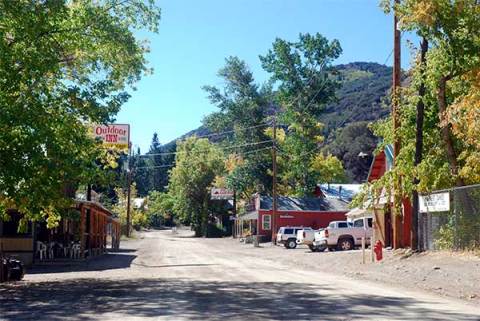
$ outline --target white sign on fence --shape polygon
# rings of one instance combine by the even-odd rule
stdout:
[[[229,200],[233,199],[233,191],[223,188],[212,188],[211,191],[211,199],[214,200]]]
[[[419,196],[419,209],[421,213],[434,212],[444,212],[450,210],[450,195],[448,191],[444,193],[440,193],[428,195],[423,195]]]

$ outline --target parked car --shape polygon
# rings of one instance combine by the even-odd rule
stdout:
[[[315,233],[319,231],[320,230],[315,230],[309,228],[307,229],[298,230],[297,232],[296,241],[297,245],[306,245],[313,251],[315,250],[313,244]]]
[[[372,217],[357,218],[351,222],[345,221],[334,221],[330,223],[328,227],[321,231],[315,233],[312,251],[323,251],[327,248],[331,250],[337,249],[338,250],[351,250],[361,245],[362,238],[365,238],[366,245],[370,244],[370,240],[373,234],[372,223]]]
[[[312,228],[308,227],[304,227],[300,226],[294,227],[286,226],[288,227],[281,227],[278,231],[276,238],[277,244],[282,244],[288,249],[292,249],[296,248],[297,244],[296,240],[297,238],[297,232],[301,230],[312,230]]]

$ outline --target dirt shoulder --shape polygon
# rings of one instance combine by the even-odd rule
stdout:
[[[333,252],[313,253],[306,247],[300,246],[292,250],[288,250],[280,246],[272,246],[268,243],[262,244],[261,248],[255,248],[250,244],[244,244],[235,239],[209,240],[213,246],[214,242],[229,243],[233,251],[247,251],[251,254],[274,262],[278,261],[289,264],[292,269],[308,269],[337,274],[346,276],[395,286],[407,289],[416,289],[434,293],[444,296],[460,299],[475,304],[480,304],[480,257],[467,253],[435,252],[429,252],[414,254],[401,250],[397,251],[384,251],[384,261],[373,263],[368,258],[371,251],[367,250],[367,264],[362,264],[362,252],[358,250],[343,252]]]

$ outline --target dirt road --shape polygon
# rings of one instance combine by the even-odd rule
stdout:
[[[0,286],[0,320],[217,320],[480,320],[480,308],[462,302],[435,296],[418,291],[390,287],[344,277],[299,266],[285,250],[273,260],[274,249],[254,248],[250,245],[242,245],[232,240],[198,239],[173,235],[168,230],[142,233],[139,239],[123,243],[124,250],[120,253],[110,254],[87,264],[70,267],[57,267],[54,274],[51,268],[31,271],[24,282]]]

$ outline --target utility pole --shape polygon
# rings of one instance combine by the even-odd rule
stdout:
[[[277,202],[277,177],[276,144],[276,111],[275,109],[273,120],[273,131],[272,154],[272,168],[273,172],[272,183],[272,216],[271,220],[272,236],[272,244],[276,245],[276,224]]]
[[[428,49],[428,41],[424,36],[421,43],[420,63],[421,77],[422,77],[418,93],[419,93],[419,100],[417,104],[416,123],[416,141],[414,167],[418,166],[421,162],[423,157],[423,134],[424,112],[424,98],[426,90],[425,85],[425,78],[426,56]],[[419,179],[416,175],[413,182],[414,186],[412,198],[412,249],[423,251],[423,235],[422,226],[419,220],[419,201],[417,187],[419,183]]]
[[[397,166],[397,160],[401,146],[401,142],[398,133],[400,127],[399,102],[400,98],[399,91],[401,84],[401,34],[398,28],[398,18],[394,9],[394,57],[392,94],[392,115],[394,135],[394,166]],[[402,246],[402,226],[401,215],[402,217],[401,208],[402,199],[401,186],[401,178],[399,177],[394,178],[394,196],[392,226],[393,224],[393,247],[398,248]],[[399,4],[401,0],[395,0],[395,4]]]
[[[237,236],[236,229],[237,217],[237,213],[236,190],[237,189],[233,188],[233,207],[232,214],[234,218],[234,226],[232,229],[232,233],[234,238],[238,237]]]
[[[126,223],[127,227],[126,234],[127,237],[130,237],[130,227],[131,223],[130,216],[131,193],[131,181],[132,177],[131,158],[132,156],[131,143],[129,143],[129,153],[128,160],[127,181],[127,212]]]

